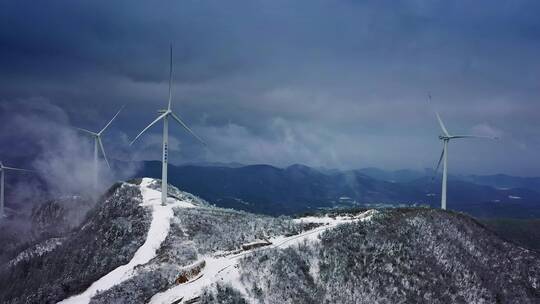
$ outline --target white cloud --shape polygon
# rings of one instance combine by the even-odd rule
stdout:
[[[494,137],[499,138],[503,137],[504,133],[503,131],[489,124],[485,123],[481,123],[476,125],[471,128],[471,132],[473,135],[482,136]]]

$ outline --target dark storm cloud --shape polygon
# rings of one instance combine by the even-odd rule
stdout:
[[[501,142],[467,141],[451,143],[450,156],[451,171],[467,173],[505,173],[538,175],[540,164],[536,159],[540,144],[540,127],[537,122],[540,111],[540,62],[537,57],[540,50],[540,4],[536,1],[331,1],[313,0],[307,1],[152,1],[109,1],[4,1],[0,6],[0,98],[2,103],[14,103],[19,99],[44,98],[66,111],[72,123],[95,129],[110,117],[123,104],[127,105],[118,122],[109,141],[113,155],[125,157],[127,141],[152,120],[167,99],[168,41],[174,42],[175,70],[174,107],[209,143],[208,150],[199,146],[174,125],[172,162],[197,161],[217,161],[287,165],[295,162],[333,167],[425,168],[433,165],[441,151],[436,137],[439,132],[432,110],[438,108],[451,131],[501,136]],[[132,149],[138,158],[159,158],[159,126]],[[432,105],[425,102],[428,90],[433,96]],[[12,142],[11,136],[1,142]]]

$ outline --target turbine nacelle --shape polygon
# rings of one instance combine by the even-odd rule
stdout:
[[[94,132],[81,128],[75,128],[78,130],[94,138],[95,144],[95,167],[97,168],[97,150],[100,149],[104,159],[109,169],[111,168],[107,158],[101,138],[101,136],[103,133],[116,118],[120,112],[121,112],[124,107],[123,105],[119,110],[105,126],[98,132]],[[95,178],[97,181],[97,169],[94,169],[96,170],[95,174]]]
[[[436,116],[443,134],[439,135],[439,139],[444,141],[448,141],[452,139],[467,138],[480,138],[491,139],[495,140],[500,138],[496,137],[485,136],[469,135],[450,135],[447,128],[446,127],[439,114],[439,113],[436,112]]]
[[[448,136],[439,135],[439,139],[444,141],[445,140],[449,140],[452,138]]]

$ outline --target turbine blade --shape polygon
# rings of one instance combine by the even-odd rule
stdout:
[[[499,138],[497,137],[484,136],[468,135],[456,135],[454,136],[450,136],[450,139],[465,138],[476,138],[491,139],[495,140]]]
[[[178,117],[175,113],[171,112],[171,116],[181,125],[194,137],[201,143],[206,146],[208,145],[198,136]]]
[[[438,112],[436,112],[436,115],[440,126],[443,132],[446,136],[450,136],[450,135],[445,126]]]
[[[171,110],[172,90],[172,78],[173,68],[173,64],[172,59],[173,61],[172,54],[172,42],[170,45],[170,65],[169,84],[169,93],[168,106],[168,110]]]
[[[164,113],[156,118],[156,119],[145,128],[134,138],[130,144],[131,145],[146,131],[160,120],[165,117],[165,116],[169,114],[169,112],[166,112]]]
[[[98,135],[98,134],[88,130],[81,128],[77,128],[79,127],[75,128],[76,129],[79,131],[83,132],[84,133],[90,134],[90,135],[94,136]]]
[[[102,153],[105,161],[109,169],[111,169],[110,165],[107,158],[104,148],[104,146],[103,145],[100,137],[98,137],[98,142]]]
[[[435,175],[437,175],[438,170],[440,166],[444,156],[444,147],[443,149],[440,156],[437,166],[435,170]],[[435,177],[434,175],[433,180]]]
[[[119,110],[113,117],[98,134],[99,135],[101,135],[108,127],[118,115],[122,110],[124,108],[124,104]]]
[[[6,166],[2,166],[2,169],[15,171],[30,172],[37,172],[34,170],[23,169],[11,167]]]

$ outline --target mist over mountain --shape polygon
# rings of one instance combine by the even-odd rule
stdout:
[[[436,207],[440,205],[440,177],[430,169],[419,171],[407,169],[392,171],[372,167],[352,170],[343,170],[311,167],[298,164],[282,168],[266,165],[243,165],[239,163],[212,163],[205,162],[180,165],[169,165],[170,182],[174,185],[210,200],[221,206],[235,208],[253,212],[277,215],[282,214],[293,214],[323,208],[347,207],[365,205],[393,206],[398,205],[422,205]],[[502,217],[531,218],[540,217],[540,177],[520,177],[499,174],[495,175],[449,175],[449,200],[451,209],[464,211],[478,217]],[[72,195],[80,195],[79,191],[59,192],[54,188],[48,188],[48,182],[39,176],[11,174],[6,182],[6,191],[8,212],[21,212],[29,214],[29,210],[36,206],[59,196]],[[161,177],[161,163],[156,161],[134,162],[113,161],[117,179],[124,179],[136,176],[149,176],[157,178]],[[121,169],[126,167],[130,170]]]
[[[420,205],[436,207],[440,207],[440,179],[433,180],[433,172],[429,171],[423,173],[411,170],[389,171],[373,168],[343,171],[318,169],[302,165],[294,165],[284,168],[280,168],[267,165],[233,166],[203,166],[187,165],[179,166],[169,165],[169,183],[213,202],[219,206],[274,215],[300,213],[313,210],[365,206],[379,207]],[[491,177],[476,177],[486,183],[476,183],[468,177],[451,176],[449,180],[449,208],[466,212],[476,217],[491,217],[540,218],[540,194],[534,184],[535,178],[506,177],[505,181],[509,181],[517,187],[496,187],[488,183]],[[161,176],[161,166],[159,162],[148,161],[142,164],[138,175],[157,177]]]
[[[523,188],[535,191],[540,191],[540,177],[527,177],[513,176],[505,174],[483,175],[470,174],[462,175],[455,175],[449,174],[449,179],[464,181],[474,183],[480,185],[485,185],[500,189]],[[365,168],[356,170],[373,178],[382,180],[400,182],[409,182],[428,176],[435,176],[436,174],[433,169],[427,169],[422,172],[420,171],[404,169],[404,170],[389,171],[376,168]]]

